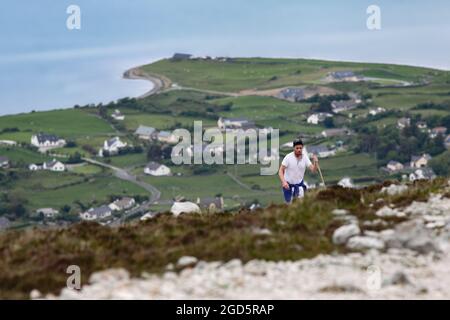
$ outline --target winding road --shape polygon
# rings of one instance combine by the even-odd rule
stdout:
[[[161,193],[157,188],[152,185],[138,179],[138,177],[133,175],[129,172],[127,170],[104,163],[93,159],[87,158],[82,158],[85,162],[112,170],[117,178],[134,184],[139,186],[147,191],[151,194],[150,200],[144,202],[139,205],[139,207],[130,210],[119,219],[110,224],[112,226],[117,226],[124,223],[128,217],[132,216],[138,212],[145,211],[149,210],[150,206],[160,199]]]

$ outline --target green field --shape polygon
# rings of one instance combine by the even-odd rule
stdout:
[[[26,205],[31,211],[43,207],[52,207],[58,209],[66,204],[72,206],[77,207],[76,202],[80,202],[87,206],[92,204],[101,205],[108,203],[110,195],[149,195],[146,191],[135,185],[118,179],[108,175],[92,175],[92,170],[87,177],[85,171],[80,174],[68,173],[36,172],[32,173],[28,179],[21,180],[10,188],[9,192],[15,193],[17,192],[27,199]]]
[[[415,82],[425,75],[442,77],[442,72],[424,68],[392,65],[325,61],[300,59],[241,58],[237,58],[227,62],[211,60],[195,60],[175,61],[164,59],[143,67],[144,72],[164,75],[179,85],[190,88],[205,89],[226,92],[233,92],[248,89],[264,89],[307,84],[314,84],[319,82],[330,72],[340,70],[352,70],[367,76]]]
[[[45,161],[52,160],[49,156],[26,149],[19,147],[8,147],[0,146],[0,155],[8,157],[12,162],[17,163],[21,163],[25,165],[33,163],[42,163]]]
[[[90,136],[108,135],[114,133],[111,127],[103,120],[81,109],[69,109],[63,110],[40,112],[0,117],[0,129],[9,128],[17,128],[28,133],[21,132],[14,134],[1,134],[0,139],[8,139],[20,141],[29,142],[32,134],[42,132],[51,134],[55,134],[65,139],[75,139]]]

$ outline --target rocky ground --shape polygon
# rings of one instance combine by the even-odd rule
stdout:
[[[336,220],[342,222],[340,227],[333,232],[332,239],[334,244],[344,247],[349,252],[329,255],[320,255],[312,259],[274,262],[253,260],[244,264],[239,260],[232,260],[226,263],[197,261],[196,257],[181,257],[176,265],[168,265],[164,274],[144,274],[139,278],[132,278],[125,269],[112,269],[92,274],[89,283],[79,291],[64,289],[59,296],[47,295],[49,299],[251,299],[450,299],[450,200],[448,196],[450,180],[448,186],[438,194],[429,194],[427,202],[413,202],[403,207],[383,204],[382,198],[375,201],[377,219],[362,221],[347,210],[337,208],[332,212]],[[408,187],[401,185],[392,185],[382,189],[379,193],[396,196],[408,191]],[[399,223],[389,229],[383,228],[393,219],[399,219]],[[31,298],[40,298],[39,292],[34,291]]]

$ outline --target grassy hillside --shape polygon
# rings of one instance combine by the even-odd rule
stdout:
[[[42,112],[38,112],[9,116],[0,117],[0,128],[18,128],[20,132],[16,133],[10,133],[0,134],[0,139],[9,139],[29,143],[33,133],[43,132],[58,135],[66,139],[75,139],[80,137],[106,135],[113,133],[112,128],[105,122],[94,115],[79,109],[72,109],[70,110],[62,110]]]
[[[329,72],[343,70],[352,70],[368,77],[374,77],[384,79],[414,82],[418,81],[426,75],[432,77],[442,76],[442,72],[431,69],[405,66],[378,64],[341,62],[300,59],[240,58],[225,62],[213,60],[195,60],[175,61],[165,59],[143,67],[143,71],[153,74],[160,74],[169,78],[176,84],[187,87],[220,91],[225,92],[233,92],[248,89],[264,89],[307,84],[319,84]]]
[[[439,179],[432,182],[420,182],[410,187],[407,193],[395,196],[390,196],[378,193],[383,185],[376,185],[359,190],[334,187],[309,194],[305,199],[291,206],[272,206],[266,209],[253,212],[242,211],[231,214],[207,215],[190,214],[175,218],[168,214],[164,214],[144,223],[134,223],[115,229],[94,224],[83,223],[59,230],[43,230],[11,231],[0,235],[0,298],[28,298],[30,291],[37,288],[44,293],[52,292],[57,293],[67,282],[66,268],[70,265],[79,265],[82,273],[82,282],[86,283],[93,272],[110,268],[125,268],[135,276],[140,276],[142,272],[162,272],[168,263],[174,263],[182,256],[191,255],[205,261],[228,261],[237,257],[244,262],[254,259],[262,259],[272,261],[304,259],[337,251],[343,252],[347,249],[332,244],[331,235],[344,222],[333,219],[332,210],[336,208],[346,209],[362,221],[372,220],[376,218],[375,213],[383,203],[394,207],[407,205],[414,201],[425,201],[431,193],[442,192],[447,185],[447,179]],[[387,224],[384,228],[388,229],[402,220],[398,218],[385,218]],[[362,230],[381,230],[367,227],[361,224]],[[270,230],[270,235],[264,234],[260,230]]]
[[[162,75],[178,85],[143,99],[122,99],[106,106],[40,112],[0,117],[0,139],[28,143],[32,134],[38,132],[52,133],[76,143],[75,147],[54,150],[57,154],[70,155],[76,152],[95,158],[104,141],[112,136],[118,136],[129,144],[142,147],[142,153],[132,153],[99,160],[127,170],[161,191],[161,203],[152,207],[154,211],[167,210],[174,196],[180,195],[192,200],[202,197],[213,197],[217,194],[223,194],[228,208],[257,200],[264,205],[283,202],[278,176],[260,176],[260,165],[218,166],[200,172],[191,166],[174,166],[170,159],[148,158],[149,144],[138,140],[132,133],[141,125],[152,126],[159,130],[172,130],[178,128],[192,129],[194,120],[202,120],[204,128],[215,127],[219,117],[244,117],[254,121],[258,127],[272,127],[280,130],[280,144],[291,142],[300,135],[308,145],[327,145],[333,149],[337,141],[345,146],[334,156],[320,161],[327,185],[336,183],[345,176],[352,177],[357,184],[364,185],[381,181],[389,176],[379,169],[385,163],[374,150],[357,149],[362,131],[374,127],[395,126],[400,117],[420,117],[428,123],[430,128],[440,125],[442,119],[450,117],[450,110],[445,109],[450,99],[450,73],[426,68],[381,64],[357,63],[295,59],[238,58],[225,62],[210,60],[171,61],[167,59],[142,67],[146,73]],[[91,166],[79,167],[68,173],[60,174],[43,173],[29,174],[26,169],[29,163],[39,163],[52,158],[27,148],[0,146],[0,156],[9,156],[19,177],[14,180],[5,173],[0,193],[4,195],[19,195],[30,212],[40,207],[59,207],[66,204],[78,209],[78,202],[87,205],[102,205],[112,195],[149,195],[142,188],[117,179],[110,171]],[[351,127],[355,135],[324,139],[320,133],[327,128],[323,123],[317,125],[307,124],[307,117],[317,109],[319,103],[307,102],[290,102],[273,97],[275,90],[261,93],[256,91],[305,84],[307,90],[330,94],[357,93],[365,100],[361,107],[334,116],[334,127]],[[364,83],[329,83],[324,80],[327,73],[338,70],[350,70],[369,78]],[[161,162],[170,167],[174,175],[170,177],[147,177],[142,170],[150,160]],[[369,110],[379,106],[392,111],[378,117],[367,117]],[[110,116],[117,108],[126,116],[124,121],[114,121]],[[319,183],[319,176],[307,174],[307,183]],[[417,108],[418,103],[442,104],[427,108]],[[283,150],[280,155],[284,156],[290,150]],[[417,145],[417,141],[413,140],[410,147]],[[67,157],[60,157],[61,161],[67,161]],[[442,149],[432,155],[438,156]],[[419,154],[424,150],[413,150]]]

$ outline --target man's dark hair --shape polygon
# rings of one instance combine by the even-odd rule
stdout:
[[[302,146],[304,145],[302,140],[301,139],[297,139],[299,140],[295,140],[293,143],[293,146],[294,148],[299,145],[303,145]]]

